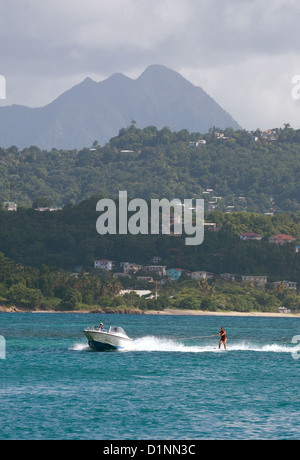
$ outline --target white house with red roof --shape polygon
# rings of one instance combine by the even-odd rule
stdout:
[[[97,269],[102,269],[110,271],[114,268],[115,264],[115,261],[113,261],[105,259],[96,259],[94,262],[94,268]]]

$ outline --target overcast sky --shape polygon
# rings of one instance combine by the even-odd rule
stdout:
[[[0,105],[23,104],[33,107],[46,105],[63,92],[89,76],[96,81],[102,81],[113,73],[120,72],[132,78],[137,78],[149,64],[162,64],[180,73],[194,84],[200,86],[231,114],[236,121],[246,129],[267,129],[289,123],[295,128],[300,128],[300,101],[292,98],[292,78],[300,73],[300,0],[294,0],[8,0],[0,0],[0,74],[6,78],[6,100],[0,100]]]

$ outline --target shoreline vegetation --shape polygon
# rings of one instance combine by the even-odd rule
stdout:
[[[251,311],[253,312],[223,311],[214,311],[192,310],[185,310],[173,308],[167,308],[163,310],[150,310],[144,311],[138,308],[128,309],[123,311],[116,309],[114,312],[113,310],[107,311],[101,309],[79,310],[44,310],[23,308],[12,306],[0,306],[0,313],[20,313],[43,314],[50,314],[54,313],[63,314],[99,314],[103,315],[108,314],[131,314],[154,315],[159,315],[164,316],[168,315],[189,316],[221,316],[258,317],[274,317],[283,318],[287,317],[292,318],[300,318],[300,313],[287,313],[265,312]]]

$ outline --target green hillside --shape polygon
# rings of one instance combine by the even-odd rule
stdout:
[[[215,223],[220,230],[216,233],[206,230],[203,244],[196,246],[186,246],[184,233],[180,238],[167,235],[99,235],[96,230],[96,222],[99,214],[95,209],[99,197],[94,197],[76,206],[66,206],[63,211],[53,212],[39,212],[31,209],[14,212],[0,211],[0,251],[18,263],[40,267],[44,264],[70,270],[79,265],[84,267],[88,270],[93,267],[94,259],[98,257],[114,260],[118,262],[130,261],[145,265],[156,255],[160,256],[163,264],[169,267],[178,267],[189,270],[204,270],[219,273],[228,272],[242,274],[268,275],[275,279],[299,279],[299,266],[300,258],[295,252],[295,244],[300,241],[300,218],[289,214],[270,216],[244,212],[227,214],[216,211],[206,214],[206,221]],[[295,243],[281,247],[269,243],[269,237],[279,233],[288,234],[295,238]],[[263,237],[262,241],[241,241],[239,235],[244,232],[259,232]]]
[[[206,213],[206,221],[215,223],[219,231],[213,232],[206,230],[203,244],[196,246],[185,246],[185,235],[178,237],[167,235],[112,235],[100,236],[96,230],[96,221],[99,214],[95,211],[99,196],[88,199],[76,206],[68,205],[60,212],[41,212],[30,209],[23,209],[16,212],[0,211],[0,297],[0,304],[21,306],[25,308],[43,308],[68,309],[79,308],[112,311],[124,311],[137,309],[176,307],[187,309],[252,311],[278,311],[278,307],[285,307],[295,311],[299,309],[300,297],[295,290],[285,289],[283,284],[274,289],[273,282],[287,280],[300,284],[300,254],[295,252],[295,246],[300,240],[300,218],[292,214],[282,214],[267,216],[256,213],[224,213],[217,211]],[[180,268],[188,272],[178,281],[172,282],[165,277],[163,286],[160,277],[153,276],[159,283],[159,301],[140,299],[135,296],[115,297],[121,288],[154,289],[156,284],[138,281],[136,277],[117,280],[112,273],[94,269],[94,259],[99,258],[114,260],[116,264],[114,272],[122,271],[120,263],[127,261],[143,265],[151,264],[153,256],[160,256],[160,263],[168,268]],[[281,246],[269,243],[269,237],[279,233],[288,234],[295,238],[295,242]],[[268,276],[268,284],[262,287],[242,282],[242,275]],[[188,273],[195,271],[206,271],[215,274],[212,280],[191,281]],[[238,236],[245,231],[261,233],[262,241],[242,241]],[[230,273],[235,276],[235,281],[226,281],[220,276],[225,273]],[[79,268],[78,276],[74,276],[75,267]]]
[[[115,197],[120,190],[126,190],[131,198],[205,198],[206,208],[211,210],[216,209],[223,211],[232,210],[265,213],[291,212],[296,213],[300,211],[300,134],[287,125],[282,129],[273,129],[275,141],[260,132],[250,133],[246,131],[218,130],[212,129],[208,134],[190,133],[186,130],[172,132],[168,127],[158,130],[155,126],[139,130],[133,121],[131,126],[120,131],[119,135],[102,147],[95,141],[93,147],[75,151],[56,150],[46,151],[33,146],[20,151],[14,146],[8,149],[0,149],[0,202],[12,201],[23,207],[31,207],[37,198],[46,197],[48,203],[54,206],[74,205],[95,194],[101,193],[109,197]],[[196,146],[192,143],[199,140],[206,141]]]

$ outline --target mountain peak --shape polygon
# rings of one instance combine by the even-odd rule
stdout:
[[[120,129],[128,125],[132,119],[136,120],[139,128],[143,128],[151,125],[161,129],[165,126],[169,126],[171,130],[177,131],[184,129],[194,132],[207,133],[211,127],[240,129],[239,125],[202,89],[194,85],[177,72],[163,65],[155,64],[147,67],[140,77],[134,80],[120,73],[115,73],[105,80],[98,83],[88,77],[80,83],[67,91],[45,107],[35,109],[29,113],[24,107],[2,107],[0,111],[0,125],[7,127],[0,131],[0,146],[5,147],[15,145],[22,149],[31,145],[36,145],[43,149],[57,148],[62,149],[82,148],[92,144],[95,139],[102,145],[109,141],[112,137],[116,136]]]
[[[97,84],[94,80],[89,77],[86,77],[85,79],[70,89],[69,91],[74,89],[77,88],[87,87],[91,87]]]
[[[143,79],[148,77],[152,77],[154,76],[162,78],[172,78],[177,77],[175,78],[185,79],[179,73],[163,65],[158,64],[155,64],[148,66],[138,79]]]
[[[156,72],[171,72],[176,73],[175,71],[171,69],[164,65],[158,64],[151,64],[146,68],[142,74],[142,75],[144,74]]]
[[[93,78],[87,77],[83,80],[83,83],[88,83],[93,82],[95,81],[91,79]]]

